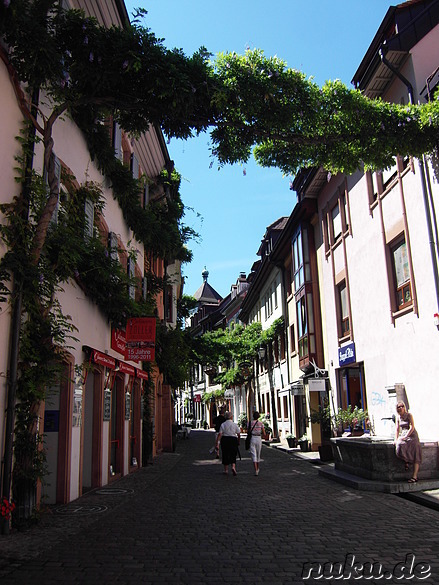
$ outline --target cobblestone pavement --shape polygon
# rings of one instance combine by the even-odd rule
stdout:
[[[439,512],[393,495],[353,490],[319,475],[317,466],[284,452],[264,446],[260,475],[255,478],[249,457],[242,443],[237,477],[223,475],[221,463],[208,453],[214,438],[213,431],[191,431],[190,439],[178,442],[176,453],[160,455],[153,464],[102,489],[91,492],[66,506],[53,507],[36,527],[22,533],[13,532],[8,536],[0,536],[0,581],[2,585],[109,584],[257,584],[276,585],[321,582],[337,577],[344,582],[439,583]]]

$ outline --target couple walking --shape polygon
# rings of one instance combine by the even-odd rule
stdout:
[[[239,447],[240,437],[240,429],[237,424],[232,421],[233,416],[231,412],[225,412],[225,422],[222,423],[217,437],[216,448],[218,449],[221,444],[222,460],[224,467],[224,474],[228,475],[228,467],[231,466],[232,474],[237,476],[236,465],[236,459]],[[256,410],[253,414],[253,421],[248,423],[248,430],[251,434],[250,453],[254,466],[256,476],[259,476],[259,465],[261,458],[262,436],[265,436],[264,427],[263,423],[259,420],[260,415]]]

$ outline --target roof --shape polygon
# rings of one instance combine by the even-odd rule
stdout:
[[[439,0],[410,0],[389,8],[380,26],[352,80],[355,87],[363,91],[367,97],[374,98],[382,95],[393,78],[393,72],[381,62],[380,50],[395,69],[399,69],[405,61],[411,49],[439,23]]]
[[[198,302],[204,304],[218,304],[222,299],[222,298],[208,282],[204,282],[199,288],[193,295]]]

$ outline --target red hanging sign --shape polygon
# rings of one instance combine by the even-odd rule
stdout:
[[[111,348],[116,351],[121,355],[125,355],[126,335],[124,330],[112,328],[111,333]]]
[[[131,361],[153,361],[155,356],[156,319],[153,317],[145,318],[132,318],[127,320],[126,335],[125,359]]]
[[[123,362],[119,362],[119,367],[121,372],[133,376],[135,375],[135,368],[132,366]]]
[[[103,365],[113,370],[116,366],[116,360],[113,358],[104,353],[100,352],[97,350],[93,350],[93,362],[98,364]]]

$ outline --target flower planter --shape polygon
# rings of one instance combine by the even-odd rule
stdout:
[[[321,462],[322,461],[332,461],[334,458],[332,447],[330,444],[324,444],[318,447]]]
[[[299,441],[299,444],[301,451],[305,452],[309,452],[310,450],[310,448],[309,441]]]
[[[297,439],[295,438],[288,438],[286,439],[288,444],[289,448],[293,448],[297,447]]]

